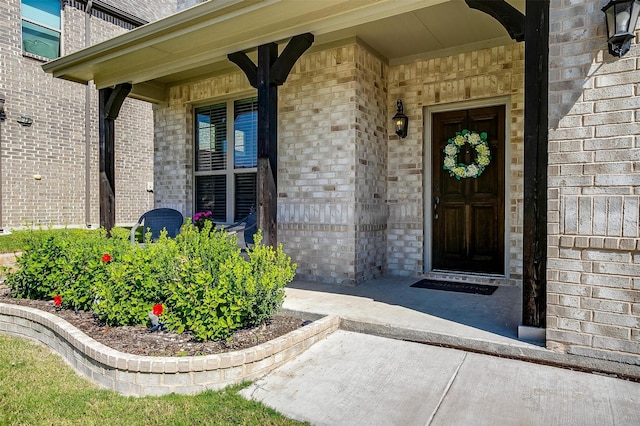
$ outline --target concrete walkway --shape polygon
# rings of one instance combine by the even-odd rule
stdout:
[[[639,367],[602,362],[554,353],[538,345],[517,340],[517,331],[520,315],[520,290],[515,287],[501,287],[491,296],[484,296],[410,288],[415,279],[388,277],[353,288],[297,281],[288,290],[284,308],[290,312],[299,312],[339,315],[343,320],[342,328],[243,391],[245,397],[261,401],[291,418],[308,421],[316,425],[504,425],[518,424],[529,425],[640,425],[640,383],[599,375],[521,361],[526,360],[576,365],[583,369],[605,370],[618,368],[624,374],[640,376]],[[407,339],[451,346],[441,347],[400,340]]]

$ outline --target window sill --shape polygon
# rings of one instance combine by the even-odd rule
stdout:
[[[22,54],[23,57],[36,60],[40,62],[45,63],[54,60],[49,58],[37,55],[32,53],[26,52],[23,51]]]

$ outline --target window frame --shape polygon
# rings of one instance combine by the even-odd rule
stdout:
[[[215,176],[225,176],[226,180],[226,192],[225,221],[220,223],[228,224],[236,222],[235,209],[236,176],[240,174],[253,174],[257,177],[257,124],[256,128],[256,167],[236,167],[234,159],[236,139],[235,136],[235,125],[234,110],[235,102],[253,98],[257,101],[257,92],[247,92],[230,97],[220,99],[216,99],[195,105],[193,105],[193,123],[192,127],[193,135],[193,140],[192,144],[193,150],[192,161],[193,159],[192,211],[197,214],[197,190],[198,186],[196,181],[198,177]],[[198,157],[198,148],[199,144],[198,135],[198,111],[204,108],[208,108],[225,103],[226,109],[226,150],[225,157],[226,165],[223,169],[217,170],[197,171]],[[256,197],[257,195],[257,180],[256,182]]]
[[[40,59],[44,59],[48,61],[57,59],[63,56],[63,50],[64,46],[63,41],[63,36],[62,32],[64,27],[64,9],[65,1],[61,0],[49,0],[52,1],[57,1],[59,6],[60,15],[60,28],[55,28],[38,21],[28,18],[23,15],[23,0],[20,0],[20,44],[22,55]],[[58,48],[58,53],[55,58],[51,58],[27,51],[24,46],[24,24],[25,22],[35,26],[41,28],[57,33],[59,35]]]

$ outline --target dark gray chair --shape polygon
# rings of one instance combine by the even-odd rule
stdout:
[[[242,232],[243,236],[244,244],[241,243],[243,250],[251,247],[254,243],[254,236],[257,230],[257,212],[253,209],[249,214],[240,220],[232,224],[228,225],[223,228],[230,233],[238,233]]]
[[[138,227],[143,226],[144,232],[150,231],[152,240],[158,239],[162,230],[166,229],[168,237],[175,238],[180,231],[184,219],[182,214],[176,210],[168,208],[157,208],[144,213],[139,219],[137,223],[132,227],[130,237],[132,243],[135,243],[135,232]]]

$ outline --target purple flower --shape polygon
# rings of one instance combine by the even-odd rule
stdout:
[[[211,211],[207,211],[205,212],[199,212],[195,214],[194,213],[193,220],[196,222],[201,221],[199,220],[205,219],[213,215]]]

